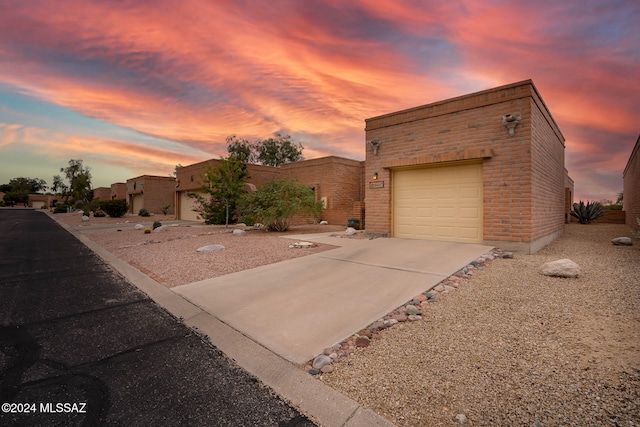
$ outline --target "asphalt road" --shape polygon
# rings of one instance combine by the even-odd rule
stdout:
[[[166,426],[196,425],[201,426],[314,426],[311,422],[205,340],[169,314],[129,283],[74,237],[43,213],[26,209],[0,209],[0,405],[0,425],[65,426],[123,425]]]

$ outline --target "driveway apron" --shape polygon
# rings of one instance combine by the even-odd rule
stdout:
[[[415,295],[428,290],[478,257],[490,251],[492,247],[474,244],[386,238],[369,240],[342,239],[324,234],[288,237],[341,246],[340,248],[173,288],[176,292],[229,325],[293,363],[302,364],[398,307],[412,299]]]

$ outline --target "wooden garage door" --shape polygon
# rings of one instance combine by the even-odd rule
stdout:
[[[483,220],[482,199],[482,163],[469,163],[460,165],[433,167],[393,171],[393,237],[473,243],[481,243],[483,238],[482,229]]]
[[[199,221],[204,221],[199,216],[197,212],[193,211],[195,204],[195,199],[187,197],[187,194],[194,192],[188,192],[184,191],[180,193],[179,201],[180,205],[180,219],[184,220]],[[201,193],[195,192],[197,194],[203,194]]]
[[[141,194],[137,194],[132,196],[132,213],[137,214],[138,214],[140,210],[144,207],[144,201],[143,197],[145,197]]]

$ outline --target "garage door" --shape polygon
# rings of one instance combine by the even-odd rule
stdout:
[[[481,243],[483,238],[482,229],[483,220],[482,199],[482,163],[470,163],[459,165],[422,168],[418,169],[398,170],[393,172],[393,237],[474,243]]]
[[[193,210],[197,201],[193,198],[189,198],[187,195],[194,192],[186,192],[180,192],[179,202],[180,204],[180,219],[184,220],[199,221],[204,221],[199,216],[199,214]],[[204,193],[195,192],[196,194],[202,195]]]
[[[42,208],[45,206],[45,202],[43,201],[33,201],[32,203],[32,207],[37,209],[41,209]]]
[[[144,207],[144,202],[143,195],[139,194],[132,196],[132,212],[136,214]]]

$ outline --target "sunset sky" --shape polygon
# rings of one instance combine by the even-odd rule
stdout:
[[[226,154],[225,138],[232,134],[249,139],[266,138],[278,132],[288,134],[303,144],[305,158],[333,155],[364,160],[364,119],[531,78],[566,138],[566,167],[576,184],[575,199],[614,199],[622,189],[622,173],[640,132],[640,1],[634,0],[497,1],[339,0],[212,0],[122,1],[111,0],[1,0],[0,5],[0,184],[20,176],[44,178],[49,185],[69,159],[82,159],[92,170],[94,188],[145,174],[170,176],[176,164],[186,165]]]

